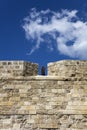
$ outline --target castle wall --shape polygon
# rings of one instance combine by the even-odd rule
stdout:
[[[51,130],[86,130],[87,128],[87,81],[82,75],[82,78],[77,78],[73,76],[72,78],[72,76],[68,78],[64,76],[54,76],[51,75],[47,76],[24,76],[1,78],[0,81],[0,130]]]
[[[24,76],[33,76],[31,75],[35,76],[33,75],[38,75],[38,65],[34,63],[22,61],[0,61],[0,78],[5,78],[9,77],[7,78],[11,77]]]
[[[64,61],[60,61],[51,63],[48,64],[48,75],[55,76],[64,77],[68,78],[72,78],[80,80],[83,79],[81,80],[86,79],[87,79],[87,61],[85,60],[80,61],[82,60],[62,60]]]

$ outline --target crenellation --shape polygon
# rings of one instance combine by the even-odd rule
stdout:
[[[38,73],[38,65],[34,63],[27,62],[21,61],[1,61],[0,64],[0,130],[54,130],[86,130],[87,128],[87,70],[87,61],[71,60],[67,60],[48,64],[48,75],[46,76],[39,76]]]
[[[5,78],[3,77],[7,78],[8,76],[8,78],[20,76],[33,76],[38,75],[38,65],[30,62],[20,61],[1,61],[0,64],[0,78]]]
[[[48,75],[51,76],[58,76],[62,78],[63,77],[68,79],[79,80],[87,80],[87,61],[72,60],[65,60],[67,61],[62,61],[51,63],[48,64]]]

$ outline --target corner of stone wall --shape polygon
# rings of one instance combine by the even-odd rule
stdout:
[[[12,77],[25,76],[34,76],[38,75],[38,64],[24,61],[0,61],[0,78],[8,78]]]
[[[87,61],[85,60],[63,60],[61,61],[60,61],[48,63],[48,76],[59,76],[60,78],[64,77],[68,79],[71,78],[82,80],[83,78],[84,80],[87,79],[87,71],[86,73],[87,67]]]
[[[38,64],[30,62],[24,62],[23,67],[23,76],[34,76],[38,75]]]

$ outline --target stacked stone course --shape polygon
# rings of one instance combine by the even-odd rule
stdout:
[[[74,81],[76,79],[81,80],[82,77],[82,81],[83,80],[87,79],[87,62],[85,59],[84,61],[82,60],[83,61],[78,60],[74,61],[76,60],[64,60],[62,61],[55,62],[53,63],[49,63],[48,66],[48,75],[50,75],[54,76],[52,75],[62,77],[68,78],[72,79],[70,78],[74,78]]]
[[[0,64],[0,78],[5,78],[9,77],[7,78],[14,76],[12,77],[21,76],[32,76],[33,74],[33,76],[38,74],[38,65],[30,62],[20,61],[1,61]]]
[[[5,61],[0,63],[0,117],[0,130],[87,130],[87,73],[87,61],[61,61],[53,63],[49,63],[48,66],[48,76],[41,76],[37,75],[38,69],[38,65],[36,64],[25,62],[24,61],[6,62]],[[15,74],[14,75],[14,70],[16,70]]]

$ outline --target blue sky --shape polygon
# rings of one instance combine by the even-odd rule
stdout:
[[[34,62],[38,63],[41,67],[42,65],[46,66],[47,63],[50,62],[66,59],[87,59],[87,53],[86,55],[87,49],[86,37],[87,31],[86,32],[87,26],[87,22],[86,24],[87,18],[87,0],[0,0],[0,60],[22,60]]]

